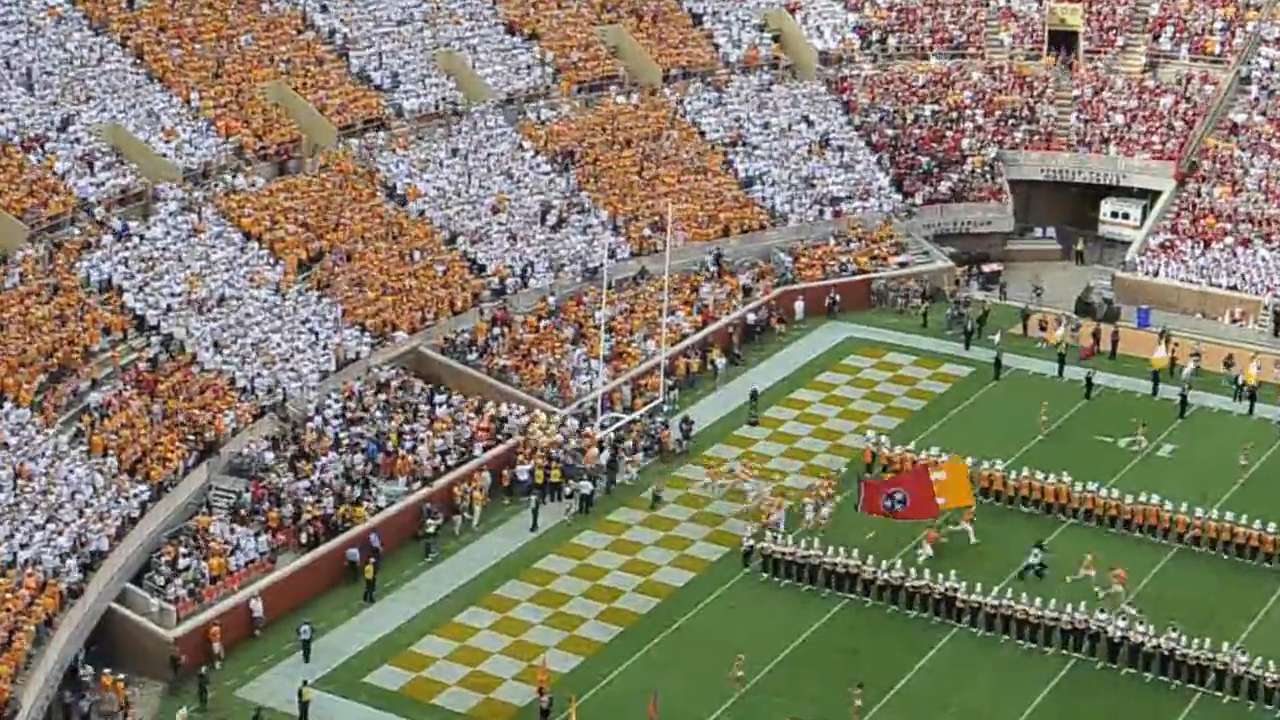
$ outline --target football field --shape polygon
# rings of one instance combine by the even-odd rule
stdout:
[[[1176,405],[1103,382],[1088,402],[1080,384],[1017,368],[993,383],[989,365],[957,354],[935,339],[901,344],[849,336],[802,360],[781,380],[763,386],[760,426],[748,427],[743,404],[700,432],[689,455],[645,470],[641,487],[660,474],[669,482],[665,504],[653,509],[639,486],[608,499],[592,519],[562,526],[523,545],[464,585],[356,651],[315,680],[319,689],[363,709],[355,715],[370,718],[534,718],[533,687],[543,662],[550,672],[558,719],[576,696],[578,718],[642,718],[656,693],[660,717],[697,720],[831,720],[850,717],[849,687],[864,683],[863,718],[1075,718],[1110,711],[1141,717],[1230,718],[1261,716],[1263,712],[1070,657],[1050,654],[851,599],[778,585],[740,567],[739,536],[752,514],[742,493],[714,494],[705,481],[707,469],[741,458],[769,469],[764,478],[772,495],[796,499],[822,477],[839,477],[843,499],[820,541],[912,565],[923,525],[862,516],[855,507],[862,435],[873,429],[901,443],[1055,473],[1133,494],[1154,492],[1175,502],[1265,519],[1276,518],[1280,464],[1276,428],[1268,421],[1197,405],[1179,422]],[[934,572],[955,571],[962,580],[1064,603],[1098,603],[1090,584],[1064,582],[1086,552],[1095,554],[1099,569],[1125,567],[1133,603],[1160,629],[1174,621],[1190,636],[1244,644],[1254,655],[1280,656],[1280,570],[985,503],[978,506],[978,545],[952,533],[927,566]],[[1044,580],[1017,581],[1013,575],[1035,541],[1047,542],[1050,571]],[[746,680],[739,689],[729,677],[738,653],[746,657]],[[1148,425],[1146,449],[1128,441],[1140,420]],[[1040,404],[1047,403],[1050,428],[1040,434]],[[1246,443],[1251,445],[1244,468],[1237,461]]]

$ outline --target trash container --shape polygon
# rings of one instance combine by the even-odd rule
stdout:
[[[1151,310],[1150,306],[1144,305],[1139,305],[1136,310],[1136,324],[1139,329],[1145,329],[1151,327]]]

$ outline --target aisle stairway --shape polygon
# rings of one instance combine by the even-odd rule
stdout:
[[[1056,121],[1054,135],[1054,147],[1060,150],[1067,150],[1070,145],[1070,132],[1071,118],[1074,108],[1073,88],[1070,76],[1064,73],[1056,77],[1054,103]]]
[[[1136,0],[1131,16],[1129,30],[1126,36],[1124,45],[1118,59],[1119,69],[1128,74],[1141,74],[1145,68],[1149,41],[1148,24],[1152,0]]]

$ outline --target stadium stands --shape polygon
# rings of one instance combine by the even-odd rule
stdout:
[[[695,83],[680,101],[683,113],[697,126],[707,140],[726,149],[732,167],[750,197],[769,210],[783,224],[794,224],[865,212],[892,214],[901,204],[883,169],[855,132],[836,98],[820,83],[779,82],[767,72],[736,76],[727,82]]]
[[[517,405],[495,403],[430,384],[401,368],[385,367],[328,392],[304,421],[253,443],[231,464],[245,469],[249,487],[231,508],[205,507],[154,555],[144,582],[186,615],[199,606],[236,589],[277,562],[281,552],[305,552],[376,514],[407,492],[418,489],[519,433],[529,421],[528,410]]]
[[[463,51],[474,69],[500,97],[527,95],[554,84],[551,66],[540,57],[541,53],[530,41],[507,34],[495,5],[484,0],[448,0],[426,3],[415,0],[336,0],[320,4],[291,0],[292,4],[308,14],[307,20],[348,59],[353,73],[385,93],[390,104],[410,117],[460,108],[463,96],[439,66],[436,55],[443,51]]]
[[[135,322],[122,306],[119,293],[99,294],[85,291],[76,266],[86,244],[83,239],[69,238],[60,247],[42,252],[29,249],[20,252],[8,261],[0,298],[0,402],[11,402],[22,408],[38,407],[45,424],[52,425],[83,381],[92,379],[94,372],[91,366],[94,356],[113,340],[119,341],[132,327]]]
[[[712,70],[717,66],[717,56],[709,38],[693,25],[692,20],[674,0],[512,0],[498,0],[497,4],[508,22],[522,35],[536,40],[553,60],[565,91],[583,84],[617,79],[622,71],[596,34],[599,26],[619,24],[626,28],[665,72]]]
[[[835,82],[855,126],[873,151],[886,157],[895,185],[912,204],[1002,200],[1006,195],[995,155],[997,149],[1043,149],[1051,145],[1054,130],[1053,83],[1046,73],[1033,65],[951,62],[898,64],[871,71],[846,74]]]
[[[94,32],[81,12],[68,5],[29,0],[7,3],[0,10],[0,49],[7,62],[0,70],[0,99],[6,111],[0,120],[0,143],[20,146],[32,162],[49,165],[81,200],[105,202],[136,190],[143,184],[134,169],[98,136],[99,125],[117,123],[182,169],[195,170],[220,163],[230,150],[206,122],[197,120],[171,95],[151,79],[115,42]]]
[[[22,147],[0,141],[0,209],[31,226],[39,225],[43,220],[67,214],[76,206],[76,199],[45,163],[35,164],[25,154]]]
[[[475,260],[504,293],[548,284],[558,276],[570,281],[579,279],[586,268],[600,265],[601,245],[607,238],[615,260],[629,256],[629,246],[612,230],[605,214],[596,208],[570,172],[555,167],[532,149],[496,108],[473,111],[450,127],[432,128],[417,138],[373,138],[369,147],[381,174],[393,186],[395,195],[415,217],[424,217],[449,236],[460,251]]]
[[[1246,37],[1254,28],[1264,3],[1257,0],[1158,0],[1153,4],[1149,26],[1151,49],[1155,52],[1185,60],[1196,58],[1228,59],[1243,46]]]
[[[461,256],[445,247],[437,230],[387,202],[374,172],[357,164],[347,152],[327,156],[324,167],[316,173],[282,178],[257,191],[223,195],[218,205],[251,239],[267,247],[284,265],[283,286],[291,286],[302,268],[313,267],[308,283],[332,298],[342,309],[342,319],[382,338],[398,333],[407,335],[469,308],[482,286]]]
[[[338,367],[369,354],[373,341],[362,331],[341,325],[338,306],[316,293],[282,282],[283,270],[266,249],[237,232],[200,194],[167,186],[159,187],[156,210],[148,222],[135,229],[120,221],[81,262],[82,270],[93,287],[120,289],[126,307],[145,320],[146,327],[178,338],[203,369],[223,371],[241,391],[262,401],[279,400],[282,393],[308,393]]]
[[[301,136],[293,122],[261,92],[261,85],[272,80],[283,80],[341,130],[378,121],[384,114],[383,101],[376,92],[357,83],[349,74],[346,65],[306,27],[302,13],[248,0],[156,0],[142,4],[112,0],[82,0],[81,4],[94,22],[104,27],[142,60],[148,70],[182,101],[199,110],[225,138],[238,142],[245,152],[254,157],[288,156]]]
[[[601,103],[590,110],[541,126],[526,121],[522,129],[538,150],[574,167],[578,182],[602,208],[623,223],[623,232],[637,254],[660,249],[665,232],[668,203],[673,204],[675,231],[691,242],[702,242],[761,229],[767,225],[767,214],[745,194],[728,170],[723,151],[708,144],[666,98],[650,94],[618,97]]]
[[[1075,105],[1071,123],[1070,147],[1077,152],[1082,152],[1161,160],[1179,160],[1185,143],[1204,116],[1217,90],[1218,78],[1209,72],[1187,71],[1167,80],[1148,77],[1139,79],[1125,76],[1104,68],[1083,67],[1073,74],[1073,93]]]
[[[1184,183],[1174,206],[1156,229],[1145,252],[1138,260],[1138,271],[1150,276],[1234,290],[1254,295],[1274,297],[1280,289],[1280,264],[1275,253],[1277,230],[1280,226],[1280,178],[1275,170],[1280,151],[1275,139],[1280,122],[1272,109],[1280,83],[1280,45],[1273,30],[1248,69],[1249,87],[1241,89],[1236,106],[1222,118],[1212,135],[1202,145],[1196,158],[1196,170]]]

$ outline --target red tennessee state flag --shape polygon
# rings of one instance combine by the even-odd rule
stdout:
[[[900,520],[925,520],[939,517],[940,511],[929,468],[924,464],[919,464],[911,469],[889,478],[877,480],[863,480],[860,489],[859,509],[866,514]]]

